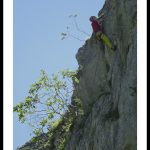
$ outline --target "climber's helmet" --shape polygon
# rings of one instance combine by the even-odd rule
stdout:
[[[91,22],[97,19],[95,16],[91,16],[89,19]]]

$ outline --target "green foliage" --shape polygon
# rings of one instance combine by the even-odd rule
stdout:
[[[65,117],[52,122],[51,124],[51,128],[49,128],[47,133],[43,134],[40,134],[40,130],[36,130],[36,136],[31,139],[30,142],[26,143],[20,150],[24,150],[31,149],[36,150],[51,149],[64,150],[65,145],[69,137],[71,131],[70,130],[71,127],[74,123],[75,119],[72,111],[65,113]]]
[[[63,150],[66,142],[69,136],[69,133],[77,117],[83,115],[83,112],[81,100],[77,97],[72,95],[75,90],[75,85],[79,84],[79,81],[77,77],[77,72],[69,70],[64,70],[52,75],[50,79],[47,74],[44,70],[41,70],[41,74],[39,78],[36,82],[32,84],[29,90],[27,97],[20,103],[13,107],[13,111],[17,113],[20,123],[27,123],[33,128],[33,132],[35,136],[24,147],[19,150],[23,150],[31,148],[34,149],[50,149],[54,148],[58,150]]]
[[[39,129],[35,129],[34,132],[35,135],[38,136],[41,134],[41,130]]]
[[[59,124],[62,120],[61,118],[57,120],[52,122],[51,125],[52,129],[51,127],[50,130],[53,129],[55,129]]]
[[[65,145],[69,137],[70,129],[71,125],[72,126],[74,122],[74,118],[72,114],[68,112],[65,114],[65,118],[61,119],[57,121],[53,122],[53,127],[49,130],[47,134],[49,135],[49,139],[45,144],[46,147],[45,148],[55,149],[60,150],[64,150]]]
[[[17,113],[18,115],[19,121],[22,123],[26,122],[31,126],[34,128],[34,134],[39,135],[39,131],[43,131],[48,128],[52,126],[53,122],[57,121],[58,119],[62,117],[63,118],[65,113],[68,111],[68,107],[71,103],[71,98],[74,88],[74,83],[78,84],[80,82],[79,81],[76,77],[76,71],[66,70],[64,70],[52,75],[50,79],[44,70],[41,70],[41,75],[39,79],[36,82],[32,84],[29,90],[28,95],[24,100],[15,106],[14,105],[13,111]]]

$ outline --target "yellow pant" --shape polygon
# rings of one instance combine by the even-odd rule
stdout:
[[[98,40],[102,40],[106,46],[107,45],[110,49],[113,49],[113,45],[109,39],[105,34],[100,31],[96,33],[96,37]]]

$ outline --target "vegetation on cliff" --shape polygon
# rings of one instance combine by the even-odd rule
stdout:
[[[35,136],[31,141],[25,144],[21,149],[28,149],[29,147],[33,149],[40,149],[55,148],[59,150],[62,150],[69,135],[69,133],[77,116],[83,115],[82,105],[80,99],[76,95],[72,95],[75,90],[74,86],[80,82],[77,78],[76,71],[66,70],[61,71],[55,74],[54,73],[50,79],[46,72],[42,69],[40,78],[33,84],[29,90],[28,95],[25,100],[16,105],[13,110],[18,114],[19,120],[22,123],[27,123],[33,128],[33,132]]]

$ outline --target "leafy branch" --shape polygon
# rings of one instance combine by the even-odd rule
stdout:
[[[35,129],[34,130],[33,133],[37,135],[41,134],[45,131],[50,127],[51,129],[53,122],[61,118],[65,118],[65,113],[69,112],[70,107],[73,107],[72,103],[71,105],[73,91],[74,89],[74,83],[78,84],[80,82],[79,81],[76,77],[76,71],[66,70],[61,71],[55,74],[54,73],[50,79],[47,74],[44,70],[41,70],[41,74],[40,78],[36,82],[32,84],[29,90],[28,95],[24,100],[15,106],[14,105],[13,111],[17,113],[18,115],[19,121],[22,123],[26,122],[31,126]]]

